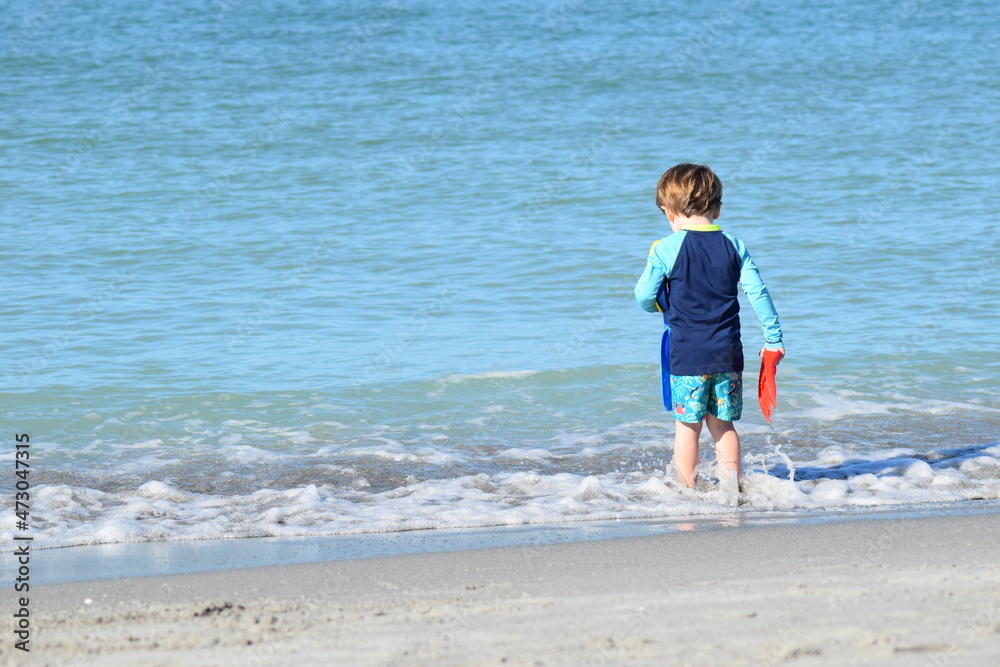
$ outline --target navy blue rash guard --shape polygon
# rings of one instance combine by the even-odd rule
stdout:
[[[740,240],[724,232],[716,225],[692,225],[652,245],[646,268],[635,287],[635,297],[644,310],[657,313],[655,302],[660,286],[666,281],[668,310],[666,320],[671,330],[669,355],[671,375],[695,375],[742,371],[744,367],[739,314],[738,288],[741,284],[762,323],[767,348],[782,348],[782,334],[775,309],[757,268]]]

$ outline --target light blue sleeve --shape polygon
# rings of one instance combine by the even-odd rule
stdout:
[[[782,333],[777,313],[765,284],[760,276],[759,271],[742,241],[727,233],[723,232],[728,239],[732,242],[741,259],[740,283],[759,319],[763,329],[767,348],[776,348],[783,347],[782,338]]]
[[[679,252],[680,244],[685,232],[681,231],[658,241],[654,242],[650,249],[649,255],[645,269],[634,288],[634,293],[636,300],[645,311],[657,314],[656,297],[661,285],[669,274]]]

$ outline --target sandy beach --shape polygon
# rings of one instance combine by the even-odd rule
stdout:
[[[299,664],[376,665],[994,665],[1000,654],[1000,521],[995,514],[752,527],[533,546],[520,546],[33,586],[31,600],[33,627],[30,657],[15,649],[7,636],[2,647],[4,664],[89,665],[276,665]],[[12,596],[6,595],[4,614],[9,618]]]

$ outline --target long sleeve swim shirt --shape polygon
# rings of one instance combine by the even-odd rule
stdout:
[[[643,310],[657,313],[656,298],[661,286],[666,281],[667,323],[671,330],[669,356],[671,375],[691,375],[743,371],[744,361],[740,331],[738,289],[741,285],[762,324],[767,348],[782,347],[782,333],[776,310],[757,268],[743,242],[714,225],[690,225],[652,245],[645,269],[634,289],[635,297]]]

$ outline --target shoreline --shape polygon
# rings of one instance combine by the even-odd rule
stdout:
[[[794,662],[801,665],[990,665],[1000,646],[1000,516],[991,513],[752,526],[734,530],[709,530],[538,545],[511,546],[155,576],[42,585],[32,588],[33,656],[53,664],[151,665],[290,664],[556,665],[561,664],[754,665]],[[33,664],[14,651],[9,637],[0,648],[4,664]],[[11,611],[13,594],[7,594],[4,613]]]
[[[32,581],[41,585],[156,575],[167,575],[257,567],[371,558],[408,554],[459,551],[482,548],[537,545],[658,535],[683,531],[728,530],[757,526],[971,515],[1000,512],[1000,501],[983,500],[830,511],[735,511],[727,514],[694,516],[530,524],[525,525],[430,529],[398,532],[315,536],[270,537],[100,544],[34,550],[36,564],[32,571]],[[9,580],[13,575],[13,562],[3,562],[0,574]]]

